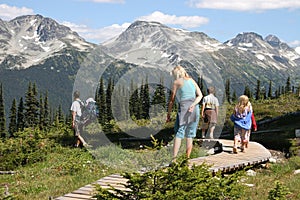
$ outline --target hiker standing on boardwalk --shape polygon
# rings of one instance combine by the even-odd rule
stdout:
[[[74,135],[76,138],[75,147],[80,147],[78,146],[83,145],[80,134],[81,134],[83,130],[83,126],[80,122],[80,118],[82,114],[81,105],[82,103],[80,99],[80,93],[79,91],[75,91],[73,94],[74,101],[73,102],[71,106],[72,118],[72,127],[74,131]]]
[[[181,143],[181,140],[186,136],[186,155],[189,159],[192,149],[193,145],[193,139],[196,135],[197,128],[200,116],[200,112],[198,103],[199,103],[203,96],[201,91],[199,87],[195,81],[188,75],[184,68],[180,66],[176,66],[172,71],[172,74],[174,78],[174,84],[173,82],[172,92],[168,107],[167,122],[170,122],[170,117],[175,99],[179,102],[179,106],[175,124],[174,128],[175,132],[175,136],[173,150],[173,159],[176,159]]]
[[[234,123],[234,138],[233,153],[237,153],[237,144],[240,140],[241,144],[241,152],[245,152],[245,147],[248,146],[249,139],[250,137],[250,133],[252,125],[252,121],[253,109],[248,97],[245,95],[243,95],[239,97],[238,102],[234,109],[233,113],[230,118]]]
[[[218,112],[219,103],[217,98],[215,96],[215,89],[214,87],[210,87],[209,86],[208,91],[209,94],[203,98],[202,108],[201,111],[201,115],[203,120],[202,127],[202,138],[205,138],[205,135],[206,129],[208,133],[209,131],[209,138],[212,139],[213,139],[213,134],[216,124],[217,124]]]

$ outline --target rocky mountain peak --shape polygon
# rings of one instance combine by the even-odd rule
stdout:
[[[237,46],[246,47],[258,45],[257,43],[263,42],[263,40],[262,36],[256,33],[252,32],[244,32],[246,33],[241,33],[239,34],[234,38],[225,42],[228,46]]]
[[[4,66],[15,69],[26,68],[42,62],[46,59],[67,48],[71,48],[80,51],[86,51],[95,46],[92,44],[87,42],[76,33],[69,28],[56,22],[55,20],[39,15],[24,15],[26,16],[21,16],[7,22],[0,20],[0,40],[2,40],[0,47],[0,63],[12,63]]]

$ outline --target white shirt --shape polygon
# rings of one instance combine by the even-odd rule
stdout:
[[[207,108],[215,109],[215,107],[219,106],[219,104],[218,99],[212,94],[210,94],[206,96],[203,98],[203,106],[204,104],[206,109]]]
[[[82,113],[81,112],[81,106],[79,102],[77,102],[81,100],[76,100],[74,101],[73,102],[71,106],[71,109],[70,110],[77,113],[75,114],[80,117]]]

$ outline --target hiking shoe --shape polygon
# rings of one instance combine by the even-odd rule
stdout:
[[[244,152],[245,154],[245,148],[243,147],[241,147],[241,152]]]
[[[233,147],[233,153],[235,154],[239,153],[238,152],[236,147]]]

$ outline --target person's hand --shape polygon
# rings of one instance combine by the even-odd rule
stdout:
[[[195,106],[190,106],[188,111],[191,112],[193,112]]]
[[[253,131],[256,132],[257,130],[257,128],[254,128]]]
[[[168,112],[166,122],[170,122],[171,121],[170,114]]]

